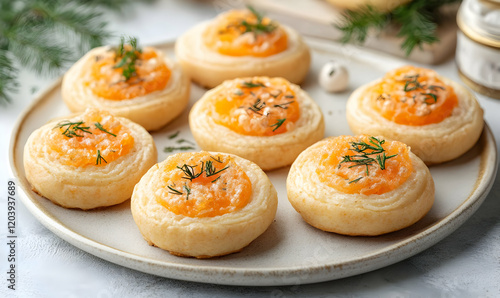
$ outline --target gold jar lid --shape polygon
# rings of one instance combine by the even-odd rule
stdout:
[[[471,39],[481,44],[496,48],[500,48],[500,0],[493,1],[493,0],[485,1],[487,0],[464,0],[461,5],[457,15],[457,23],[461,31]]]

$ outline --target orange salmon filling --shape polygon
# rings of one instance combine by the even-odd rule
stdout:
[[[290,84],[285,79],[279,78],[254,77],[234,80],[225,82],[224,87],[221,91],[213,95],[211,99],[213,106],[212,116],[217,124],[223,125],[240,134],[254,136],[270,136],[284,133],[293,129],[300,116],[300,111],[295,92],[291,88]]]
[[[90,74],[86,84],[95,95],[110,100],[124,100],[146,95],[155,91],[161,90],[165,88],[171,76],[171,71],[161,57],[151,48],[145,48],[142,52],[136,51],[137,59],[133,65],[135,69],[135,73],[127,80],[124,74],[124,67],[115,67],[121,60],[115,52],[111,50],[96,56],[90,67]],[[130,50],[130,46],[124,48]]]
[[[393,141],[386,141],[380,138],[366,136],[365,135],[355,137],[351,136],[340,136],[334,139],[330,139],[324,147],[320,157],[320,163],[316,171],[320,181],[333,188],[341,192],[349,194],[361,194],[365,195],[378,194],[378,195],[386,193],[395,189],[404,183],[412,173],[413,168],[409,154],[410,150],[408,146],[402,143]]]
[[[410,66],[405,66],[390,72],[385,75],[381,82],[369,88],[367,93],[371,100],[372,107],[385,118],[398,124],[414,126],[419,126],[441,122],[452,114],[453,110],[458,104],[458,99],[452,87],[446,84],[437,77],[437,73],[432,70]]]
[[[121,125],[121,123],[110,114],[102,111],[93,110],[86,112],[79,120],[65,120],[60,122],[50,131],[47,141],[54,161],[64,165],[79,167],[96,166],[103,166],[114,161],[130,152],[134,145],[134,139],[127,127]]]
[[[243,56],[266,57],[279,53],[287,49],[287,36],[285,31],[280,27],[269,19],[249,10],[232,10],[217,17],[211,25],[210,24],[204,35],[204,41],[205,45],[221,54],[231,56]]]
[[[160,189],[156,194],[156,198],[159,203],[170,211],[178,215],[198,218],[219,216],[239,210],[246,206],[251,201],[252,187],[250,180],[246,174],[234,161],[231,157],[225,155],[213,154],[206,152],[180,153],[171,157],[168,163],[160,164],[162,173]]]

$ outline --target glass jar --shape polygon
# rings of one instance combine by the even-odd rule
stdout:
[[[464,0],[460,7],[457,16],[457,23],[459,28],[457,38],[456,61],[460,77],[469,87],[478,92],[487,96],[500,99],[500,1],[470,0]]]

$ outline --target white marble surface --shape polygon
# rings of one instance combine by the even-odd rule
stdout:
[[[42,89],[50,84],[54,78],[38,78],[33,74],[22,72],[21,77],[22,85],[12,104],[0,108],[0,166],[0,255],[0,297],[233,297],[237,296],[254,297],[324,297],[329,296],[352,297],[500,297],[500,179],[498,175],[490,193],[478,211],[456,231],[442,241],[420,254],[388,267],[349,278],[317,284],[274,287],[238,287],[203,284],[167,279],[131,270],[102,260],[78,249],[57,237],[41,225],[18,200],[17,208],[16,291],[7,289],[8,256],[6,207],[7,181],[12,178],[8,168],[8,146],[11,132],[17,117],[29,104],[36,95],[32,93],[32,88]],[[187,0],[156,1],[152,4],[136,4],[126,11],[124,16],[109,15],[110,28],[119,34],[137,35],[144,44],[171,40],[199,21],[210,18],[220,11],[238,2],[229,0],[203,1]],[[500,100],[477,96],[485,111],[485,118],[491,127],[498,144],[500,137]],[[452,60],[434,68],[452,74],[452,78],[458,80],[455,69],[454,62]]]

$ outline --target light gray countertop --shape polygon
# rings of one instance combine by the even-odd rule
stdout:
[[[353,297],[500,297],[500,179],[498,175],[489,195],[477,212],[452,234],[425,251],[401,262],[375,271],[344,279],[316,284],[272,287],[250,287],[214,285],[167,279],[136,271],[102,260],[75,247],[59,238],[40,224],[18,200],[17,209],[17,274],[16,291],[9,290],[7,281],[8,261],[6,203],[7,181],[12,178],[8,168],[8,150],[10,135],[17,117],[29,104],[36,95],[32,93],[33,87],[44,89],[56,78],[38,78],[31,73],[21,72],[21,89],[9,106],[0,108],[0,154],[1,158],[0,185],[0,222],[3,226],[0,230],[1,245],[0,252],[0,297],[233,297],[237,296],[254,297],[293,297],[297,296],[314,297],[340,296]],[[174,39],[196,23],[211,18],[237,1],[223,0],[213,1],[158,1],[152,4],[135,4],[122,15],[110,14],[108,21],[113,31],[139,37],[141,43],[154,43]],[[498,142],[500,137],[500,101],[478,95],[480,103],[485,111],[485,118]],[[442,70],[453,71],[456,67],[451,59],[445,64],[434,67],[438,72]]]

